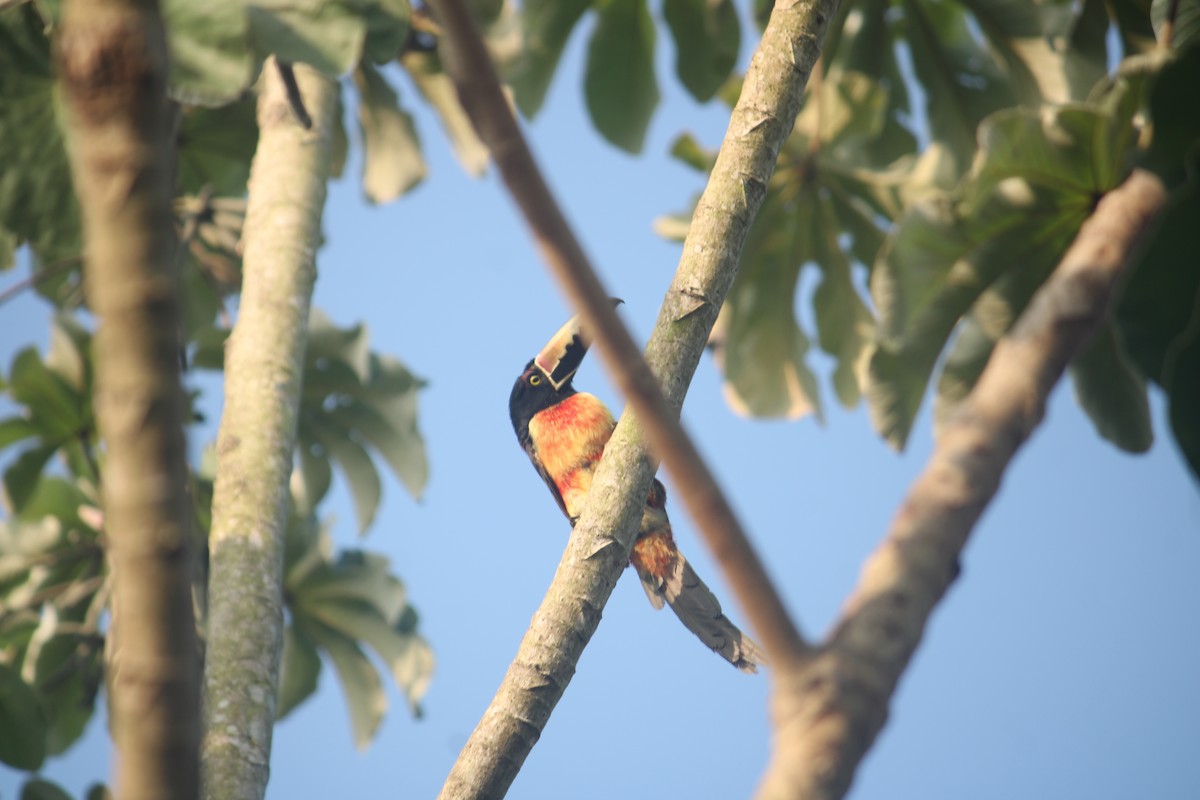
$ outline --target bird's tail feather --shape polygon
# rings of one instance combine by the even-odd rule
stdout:
[[[658,609],[667,604],[685,626],[705,644],[740,670],[749,673],[757,672],[757,665],[765,662],[765,655],[760,646],[742,632],[724,615],[717,599],[674,545],[671,535],[669,530],[647,533],[635,544],[631,559],[651,603]]]

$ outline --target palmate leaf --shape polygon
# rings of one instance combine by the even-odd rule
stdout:
[[[351,722],[353,740],[358,749],[364,749],[375,735],[387,709],[387,698],[378,672],[354,639],[313,620],[306,620],[301,623],[307,637],[329,656],[342,686]]]
[[[1075,104],[1039,112],[1017,109],[993,114],[980,129],[980,149],[971,172],[952,195],[919,203],[896,225],[873,270],[871,290],[880,314],[880,343],[871,363],[869,397],[874,424],[894,446],[903,447],[933,367],[959,321],[975,308],[960,351],[952,357],[938,416],[943,419],[980,371],[992,342],[1004,332],[1058,260],[1099,197],[1119,182],[1134,136],[1131,120],[1134,104],[1114,96],[1103,106]],[[1096,414],[1112,407],[1091,398],[1083,406]],[[1014,281],[1005,291],[984,294],[1001,279]]]
[[[299,492],[298,506],[306,512],[313,510],[330,488],[331,462],[339,465],[354,501],[360,532],[365,532],[373,519],[382,496],[382,485],[372,452],[379,454],[414,497],[419,497],[428,478],[428,466],[423,439],[417,427],[417,393],[426,384],[395,359],[370,352],[366,326],[338,328],[319,310],[312,310],[299,415],[297,449]],[[191,362],[201,368],[220,369],[223,362],[223,345],[229,332],[211,328],[198,334]]]
[[[740,24],[736,10],[731,0],[712,2],[708,0],[663,0],[663,15],[674,39],[676,51],[676,72],[682,84],[697,101],[704,102],[712,98],[731,73],[737,61],[741,37]]]
[[[249,30],[245,0],[213,0],[202,5],[186,0],[163,0],[162,11],[167,30],[170,58],[169,82],[171,95],[182,102],[198,105],[223,105],[239,98],[256,77],[256,57],[247,46]]]
[[[331,77],[339,77],[349,72],[361,60],[367,28],[366,17],[353,4],[320,0],[247,0],[245,6],[248,17],[250,38],[260,58],[273,53],[282,61],[306,64]]]
[[[400,108],[396,92],[376,69],[364,61],[355,73],[355,80],[359,93],[358,113],[363,149],[362,185],[367,199],[373,203],[383,203],[396,199],[411,190],[423,180],[427,171],[411,115]]]
[[[755,416],[794,417],[821,411],[817,381],[806,361],[810,337],[797,321],[796,294],[801,270],[810,263],[822,271],[815,304],[817,343],[836,360],[832,381],[839,401],[850,408],[859,401],[874,321],[852,280],[851,253],[873,257],[884,237],[879,222],[900,209],[900,192],[907,170],[899,167],[894,174],[880,174],[867,167],[873,157],[862,150],[883,128],[888,106],[886,90],[862,73],[842,71],[828,77],[797,118],[795,131],[785,144],[762,207],[742,251],[742,266],[718,319],[711,344],[725,378],[725,397],[737,412]],[[690,136],[676,140],[671,153],[694,168],[707,169],[713,160]],[[683,215],[657,223],[660,233],[680,238],[687,232]],[[843,228],[852,232],[849,238],[840,235]]]
[[[388,704],[375,665],[363,654],[362,646],[370,647],[384,661],[415,715],[432,674],[433,658],[427,643],[416,633],[416,613],[408,603],[403,585],[389,570],[388,559],[378,554],[348,550],[333,558],[328,533],[310,516],[289,523],[285,568],[285,592],[291,624],[286,635],[280,687],[280,717],[296,706],[314,691],[320,668],[318,651],[328,655],[339,675],[349,707],[356,745],[363,747],[370,741]]]
[[[589,44],[584,86],[587,105],[594,126],[609,142],[631,153],[640,152],[650,120],[659,100],[659,91],[654,69],[656,30],[645,0],[596,0],[597,22]]]
[[[1139,453],[1147,451],[1154,441],[1145,379],[1130,362],[1111,322],[1106,322],[1073,361],[1070,370],[1079,403],[1093,421],[1100,436],[1126,451]]]
[[[524,49],[520,58],[514,64],[508,76],[518,107],[525,116],[532,118],[540,109],[569,35],[591,4],[591,0],[525,0],[521,7],[520,22],[524,38]]]
[[[32,771],[40,767],[45,757],[45,735],[46,723],[42,707],[34,689],[26,683],[16,671],[0,662],[0,761],[14,768]]]
[[[81,244],[80,220],[58,116],[60,111],[50,60],[50,43],[32,3],[0,9],[0,98],[0,152],[4,153],[5,167],[0,173],[0,228],[7,232],[8,240],[28,241],[41,268],[78,255]],[[59,297],[66,276],[39,284],[39,291],[49,298]]]

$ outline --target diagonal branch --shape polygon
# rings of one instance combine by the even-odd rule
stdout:
[[[116,787],[118,797],[193,798],[197,797],[199,721],[199,661],[191,594],[193,548],[183,430],[185,405],[177,358],[181,304],[171,212],[174,167],[166,93],[167,51],[165,31],[156,3],[131,0],[75,0],[64,4],[55,64],[67,106],[72,173],[84,224],[86,292],[99,324],[95,339],[96,382],[93,401],[106,455],[103,491],[107,553],[113,580],[111,658],[108,665],[111,728],[117,752]]]
[[[507,790],[571,677],[577,659],[598,624],[601,610],[627,561],[639,511],[654,472],[639,425],[644,424],[652,444],[674,476],[680,492],[772,659],[778,664],[804,661],[807,649],[716,483],[677,421],[679,409],[719,309],[732,282],[747,231],[763,199],[778,151],[791,131],[805,84],[836,2],[778,2],[749,69],[717,162],[695,214],[682,258],[643,361],[535,166],[463,0],[440,0],[434,4],[448,41],[444,62],[457,83],[461,100],[525,215],[545,259],[591,327],[607,364],[638,416],[626,413],[607,446],[585,507],[554,580],[499,691],[449,775],[441,797],[500,797]]]
[[[772,703],[776,737],[772,761],[757,795],[761,798],[833,799],[846,794],[858,764],[885,723],[890,697],[919,642],[929,616],[958,573],[958,558],[976,522],[998,489],[1005,468],[1042,419],[1047,397],[1070,361],[1106,318],[1112,295],[1133,255],[1165,205],[1166,191],[1159,178],[1140,169],[1103,198],[1058,267],[1011,331],[997,346],[981,378],[954,418],[947,425],[925,470],[909,492],[880,548],[866,561],[861,576],[827,642],[809,663],[782,672]]]

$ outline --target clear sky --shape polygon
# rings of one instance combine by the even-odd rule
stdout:
[[[1065,384],[1054,393],[1046,422],[1019,456],[965,552],[962,576],[938,611],[894,701],[890,721],[857,775],[852,798],[1200,798],[1200,638],[1195,620],[1200,603],[1200,496],[1165,428],[1162,398],[1153,396],[1158,441],[1149,454],[1131,458],[1098,439]],[[324,796],[432,798],[493,694],[553,574],[570,528],[515,441],[507,416],[507,393],[523,365],[571,313],[545,273],[497,178],[471,181],[458,168],[430,116],[417,117],[432,174],[411,197],[376,209],[362,202],[354,162],[329,194],[315,302],[339,324],[367,323],[373,348],[396,355],[429,381],[419,412],[433,470],[427,492],[417,503],[388,475],[383,506],[365,545],[389,555],[408,589],[439,662],[421,721],[412,721],[397,693],[378,737],[366,752],[355,752],[339,686],[327,665],[318,694],[276,729],[269,799]],[[700,645],[668,612],[654,613],[633,575],[623,577],[570,686],[509,794],[514,798],[736,798],[751,794],[768,755],[767,678],[740,674]],[[760,422],[735,417],[722,402],[718,373],[707,356],[701,363],[684,409],[684,421],[729,494],[793,614],[810,637],[823,634],[930,451],[928,409],[918,422],[908,453],[896,456],[872,433],[864,410],[841,411],[828,388],[831,362],[817,356],[828,421]],[[640,341],[648,335],[680,252],[652,232],[653,218],[685,207],[701,179],[665,156],[672,138],[686,128],[713,147],[724,132],[724,108],[696,106],[670,78],[642,156],[632,158],[603,143],[587,122],[581,94],[583,47],[578,31],[541,115],[528,130],[542,165],[611,293],[626,299],[621,313]],[[100,714],[78,746],[43,771],[75,792],[109,773],[111,752]],[[45,335],[49,311],[30,294],[0,310],[0,362]],[[738,622],[744,620],[681,506],[672,505],[677,541]],[[341,486],[329,504],[339,545],[355,546],[353,512]],[[586,363],[575,383],[619,409],[622,404],[596,362]],[[21,776],[0,766],[0,798],[14,798]],[[659,36],[660,76],[669,76],[674,49]],[[215,433],[209,427],[190,442],[194,451]],[[406,84],[401,96],[415,106],[415,92]],[[810,330],[808,300],[798,306]],[[0,287],[23,276],[0,275]]]

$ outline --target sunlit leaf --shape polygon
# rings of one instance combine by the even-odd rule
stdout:
[[[916,76],[928,95],[927,109],[932,136],[945,142],[955,154],[961,167],[967,165],[974,150],[976,126],[991,112],[1016,104],[1011,85],[991,55],[973,38],[963,6],[954,3],[919,0],[902,0],[903,23]]]
[[[358,113],[363,146],[363,188],[368,200],[374,203],[388,202],[405,194],[422,181],[426,174],[426,167],[411,115],[399,107],[397,94],[381,74],[364,61],[354,75],[359,91]]]
[[[445,74],[436,53],[409,51],[402,55],[400,61],[411,77],[423,97],[435,110],[446,134],[450,139],[456,158],[467,173],[474,177],[479,177],[486,171],[489,155],[487,148],[479,138],[471,122],[459,101],[457,91],[451,79]]]
[[[903,446],[936,362],[956,326],[971,308],[994,339],[1016,318],[1006,303],[977,305],[988,288],[1006,276],[1013,276],[1028,297],[1062,255],[1099,196],[1119,182],[1133,138],[1128,103],[1115,102],[1108,113],[1092,106],[1076,105],[1041,111],[1013,110],[993,114],[979,130],[980,151],[969,175],[951,196],[920,202],[899,221],[879,255],[871,279],[871,291],[880,316],[880,342],[870,367],[869,399],[874,424],[893,445]],[[961,353],[946,391],[951,402],[967,389],[962,384],[979,363],[979,341],[968,341],[971,352]],[[1002,309],[1003,324],[990,326],[981,315],[990,308]]]
[[[169,75],[170,93],[177,99],[190,104],[221,105],[237,99],[249,86],[255,75],[255,58],[247,46],[248,24],[245,0],[218,0],[200,4],[185,0],[163,0],[162,11],[167,32],[171,59]]]
[[[655,27],[644,0],[598,0],[596,7],[598,14],[597,24],[589,43],[585,79],[585,94],[590,115],[594,126],[609,142],[631,153],[640,152],[650,120],[659,100],[659,92],[654,70]]]
[[[0,227],[20,239],[28,241],[42,266],[79,255],[81,244],[80,218],[59,120],[60,108],[50,63],[50,44],[32,4],[0,8],[0,98],[0,153],[4,154],[5,168],[0,171]],[[53,297],[58,283],[39,286],[39,290]]]
[[[361,59],[366,31],[366,21],[362,14],[348,4],[318,0],[248,0],[246,6],[251,38],[260,57],[274,53],[281,61],[306,64],[331,77],[339,77],[350,71]]]

